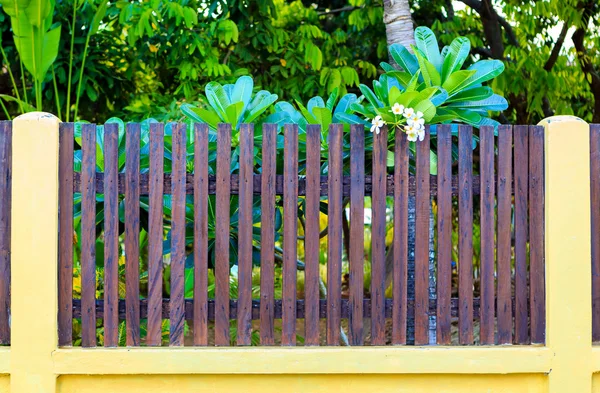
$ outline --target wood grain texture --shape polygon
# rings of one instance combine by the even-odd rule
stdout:
[[[304,211],[305,215],[304,241],[305,257],[305,282],[304,286],[305,306],[305,346],[312,346],[319,345],[320,336],[319,325],[319,308],[320,294],[319,290],[320,272],[320,213],[319,209],[320,199],[320,187],[321,131],[320,125],[308,125],[306,139],[306,195]]]
[[[363,306],[364,284],[364,211],[364,187],[365,157],[364,126],[360,124],[350,126],[350,174],[351,178],[350,203],[350,236],[351,240],[349,250],[349,283],[350,287],[349,300],[351,305],[349,323],[349,345],[363,345]]]
[[[474,339],[473,332],[473,228],[472,164],[473,162],[472,153],[472,127],[460,125],[459,128],[459,246],[459,262],[458,266],[459,274],[459,343],[462,345],[471,345]]]
[[[481,345],[493,345],[495,340],[495,311],[494,306],[495,298],[495,197],[494,180],[495,176],[494,163],[495,157],[494,128],[490,126],[480,127],[480,178],[481,182],[480,207],[480,225],[481,263],[480,290],[481,296],[480,341]]]
[[[274,254],[275,190],[276,160],[277,150],[276,151],[277,126],[273,124],[263,124],[261,194],[261,234],[260,299],[260,345],[275,345],[274,332]]]
[[[452,192],[451,188],[452,166],[452,138],[450,125],[437,125],[437,132],[438,175],[437,214],[437,311],[437,343],[441,345],[449,345],[451,341],[451,314],[450,305],[452,286]]]
[[[497,316],[498,344],[512,344],[512,306],[511,302],[512,292],[512,254],[512,232],[511,228],[512,216],[512,196],[510,186],[512,175],[512,148],[513,142],[511,126],[500,126],[498,132],[498,193],[497,202],[498,206],[497,255]]]
[[[208,197],[208,126],[204,124],[194,124],[194,131],[194,292],[193,329],[193,343],[197,346],[208,346],[208,340]]]
[[[328,346],[337,346],[340,342],[341,312],[341,280],[342,246],[342,176],[343,172],[342,153],[342,139],[343,127],[339,125],[331,125],[329,129],[329,162],[328,187],[329,191],[328,206],[328,248],[327,271],[327,327],[326,340]]]
[[[252,259],[253,203],[253,171],[254,157],[253,150],[254,130],[252,124],[242,124],[240,128],[240,145],[239,166],[240,178],[238,238],[238,295],[237,346],[249,346],[251,342],[252,327],[251,322],[252,294],[252,273],[253,263]]]
[[[162,302],[163,260],[163,170],[164,144],[164,125],[157,123],[151,123],[149,139],[149,173],[150,177],[149,194],[148,272],[148,300],[147,331],[146,345],[151,346],[160,346],[162,342],[162,325],[163,307]]]
[[[400,130],[396,130],[395,134],[394,169],[394,214],[393,221],[394,225],[393,252],[394,264],[392,273],[393,287],[392,338],[392,345],[405,345],[407,340],[407,323],[408,317],[407,312],[408,288],[408,209],[409,187],[409,159],[408,142],[406,134]]]
[[[104,347],[116,347],[118,343],[118,333],[119,323],[118,319],[119,281],[118,269],[119,261],[119,215],[118,208],[119,200],[117,190],[118,156],[118,125],[114,123],[104,125],[104,171],[105,175],[104,200],[104,301],[105,316],[103,320],[104,324]]]
[[[139,184],[140,162],[140,142],[141,128],[139,124],[131,123],[126,126],[126,154],[125,171],[127,180],[125,198],[125,225],[126,287],[126,302],[127,306],[126,327],[126,346],[140,346],[140,311],[139,307],[140,299],[139,279],[140,273],[140,205]]]
[[[427,345],[429,342],[429,309],[428,305],[429,297],[429,235],[430,203],[429,177],[430,169],[430,130],[429,126],[425,126],[425,138],[416,142],[416,174],[417,180],[415,229],[416,233],[415,240],[415,345]]]
[[[514,126],[514,211],[515,241],[514,245],[515,263],[515,331],[514,343],[518,344],[526,344],[529,339],[528,302],[527,241],[528,243],[528,180],[529,168],[528,170],[529,157],[528,144],[529,136],[528,126]]]
[[[592,241],[591,245],[592,267],[592,340],[596,342],[600,341],[600,124],[592,124],[590,127],[590,176],[591,182],[590,186],[591,190],[591,237]]]
[[[530,311],[531,343],[545,344],[545,276],[544,247],[544,153],[544,126],[530,126],[529,145],[529,210],[530,258]]]
[[[58,281],[59,290],[58,297],[58,338],[59,346],[72,346],[72,316],[73,280],[73,241],[74,237],[73,210],[73,178],[74,156],[74,123],[60,123],[59,128],[59,258]],[[10,168],[7,177],[7,173],[3,166],[0,181],[10,181]],[[8,188],[9,192],[7,197],[0,195],[0,204],[10,203],[10,182]],[[1,287],[0,292],[0,297],[5,300],[5,288]],[[4,221],[7,217],[3,214],[1,224],[6,228]],[[0,137],[7,138],[6,129],[0,135]],[[4,324],[4,318],[0,313],[0,324]],[[6,266],[0,266],[0,271],[5,272]],[[0,343],[7,344],[4,338],[0,338]],[[4,327],[0,327],[0,334],[4,334]],[[6,208],[2,205],[0,212],[5,212]],[[4,185],[0,183],[0,190],[5,190]],[[6,151],[3,147],[2,152],[5,158]],[[8,269],[8,277],[10,277],[10,263]],[[4,147],[4,140],[0,145]],[[1,286],[6,281],[2,280]],[[8,326],[8,318],[5,325]]]
[[[81,264],[81,295],[82,313],[81,317],[82,341],[82,347],[96,347],[96,317],[95,313],[96,289],[96,228],[95,224],[96,210],[96,194],[94,176],[96,169],[96,128],[94,124],[82,124],[82,160],[81,167],[82,189],[81,216],[81,254],[80,258]]]
[[[171,224],[170,303],[170,325],[169,346],[184,346],[184,335],[185,313],[184,309],[186,244],[186,199],[185,188],[186,166],[186,124],[178,123],[172,125],[172,191]]]
[[[296,344],[296,293],[297,271],[297,212],[298,198],[297,194],[298,186],[298,125],[285,125],[284,134],[284,181],[283,214],[284,225],[283,240],[283,280],[282,297],[283,303],[282,326],[282,345],[291,346]]]
[[[217,134],[216,202],[215,223],[215,301],[216,308],[215,331],[215,345],[220,346],[230,345],[229,322],[230,316],[229,303],[229,287],[230,265],[229,246],[230,224],[230,182],[231,154],[231,124],[219,124]]]

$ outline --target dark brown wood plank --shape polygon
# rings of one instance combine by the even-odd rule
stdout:
[[[515,227],[515,243],[514,247],[515,259],[515,334],[514,340],[516,344],[526,344],[529,339],[528,302],[527,252],[528,230],[528,164],[529,160],[528,143],[528,126],[514,126],[514,189],[515,211],[514,215]]]
[[[592,340],[596,342],[600,341],[600,124],[592,124],[590,127],[590,176],[591,182],[590,186],[591,190],[591,232],[592,280]]]
[[[530,228],[530,309],[531,343],[545,343],[545,300],[544,225],[544,131],[543,126],[530,126],[529,145],[529,188]]]
[[[495,219],[495,197],[494,180],[495,176],[494,163],[495,157],[494,128],[490,126],[485,126],[480,128],[480,179],[481,183],[480,206],[480,229],[481,261],[480,290],[481,296],[480,341],[481,345],[493,345],[495,340],[495,311],[494,307],[495,297],[495,239],[494,235]]]
[[[231,124],[219,124],[217,135],[216,203],[215,228],[215,303],[216,307],[215,334],[215,345],[220,346],[230,345],[229,322],[229,290],[230,262],[229,250],[230,220],[230,182],[231,152]]]
[[[407,290],[408,278],[408,200],[409,196],[408,189],[409,180],[408,142],[406,134],[401,130],[397,129],[395,133],[394,188],[394,219],[393,255],[394,259],[393,273],[393,294],[392,339],[392,345],[405,345],[407,338],[407,300],[408,294]]]
[[[320,272],[320,213],[319,209],[320,199],[320,187],[321,131],[320,125],[308,125],[306,139],[306,180],[305,221],[304,235],[305,265],[305,346],[312,346],[319,345],[319,304],[320,294],[319,290]]]
[[[351,195],[350,200],[350,236],[351,240],[349,251],[349,281],[350,289],[349,300],[351,304],[349,323],[349,345],[363,345],[363,310],[364,278],[364,192],[365,157],[364,127],[360,123],[350,126],[350,143],[351,147],[350,156]]]
[[[424,139],[416,142],[416,172],[417,184],[416,201],[415,270],[415,345],[425,345],[429,343],[429,309],[428,305],[429,293],[429,233],[430,205],[429,179],[430,169],[430,130],[429,126],[425,126],[425,134]]]
[[[140,162],[140,144],[141,126],[136,123],[128,123],[126,129],[126,154],[125,171],[127,180],[125,198],[125,221],[126,293],[127,314],[126,319],[126,346],[140,346],[140,312],[139,308],[140,296],[139,282],[140,268],[140,207],[139,184]]]
[[[237,345],[249,346],[251,342],[252,327],[251,322],[252,294],[252,246],[253,226],[252,222],[253,210],[253,171],[254,155],[253,151],[254,129],[252,124],[242,124],[240,128],[240,148],[239,165],[240,179],[238,239],[238,298],[237,333]]]
[[[74,141],[74,123],[60,123],[59,128],[59,261],[58,280],[59,286],[58,301],[59,305],[58,316],[58,334],[59,346],[72,346],[72,316],[73,280],[73,240],[74,236],[73,209],[73,191]],[[6,171],[3,166],[1,180],[10,180],[10,170],[5,177]],[[5,203],[11,201],[0,195],[0,203]],[[0,267],[0,271],[4,272],[5,268]],[[4,320],[0,315],[0,324]],[[4,134],[5,130],[2,137],[7,138]],[[5,344],[4,339],[0,341]],[[10,198],[10,191],[7,196]]]
[[[208,126],[204,124],[195,124],[194,133],[194,296],[193,333],[194,346],[208,346],[208,152]]]
[[[341,317],[344,319],[349,318],[351,305],[349,299],[344,298],[341,302]],[[306,304],[304,299],[296,300],[297,318],[305,318],[306,314]],[[185,306],[186,320],[192,321],[193,317],[193,299],[185,299]],[[451,298],[450,302],[451,318],[458,318],[459,298]],[[260,300],[253,300],[252,305],[252,320],[260,320]],[[372,303],[370,298],[363,298],[363,310],[365,318],[370,318]],[[81,318],[81,299],[73,299],[73,318]],[[320,299],[319,304],[319,319],[325,319],[327,315],[327,303],[326,299]],[[282,300],[278,299],[274,301],[274,319],[280,319],[282,315]],[[386,297],[385,306],[385,314],[386,318],[392,318],[393,299]],[[215,321],[215,301],[211,299],[208,303],[208,317],[209,321]],[[232,299],[230,303],[230,316],[231,320],[237,319],[237,313],[238,305],[236,299]],[[480,298],[473,298],[473,310],[475,319],[480,317]],[[141,318],[146,318],[148,309],[148,303],[145,298],[140,301]],[[169,299],[163,299],[162,317],[166,319],[169,319]],[[97,318],[103,318],[104,313],[102,300],[96,300],[96,314]],[[124,320],[126,311],[124,299],[119,301],[119,318]],[[429,313],[435,313],[437,305],[437,299],[429,299]],[[409,314],[414,313],[414,299],[409,299],[407,303],[407,309]]]
[[[512,126],[500,126],[498,132],[498,195],[497,202],[498,206],[497,257],[497,279],[498,283],[497,294],[497,316],[498,344],[512,344],[512,306],[511,302],[512,292],[511,249],[512,233],[511,229],[512,213],[512,198],[510,185],[512,178]]]
[[[298,198],[297,194],[298,184],[298,126],[287,124],[284,130],[284,185],[283,208],[284,231],[283,236],[283,279],[282,298],[283,302],[282,325],[282,345],[291,346],[296,344],[296,293],[297,271],[297,212]]]
[[[450,125],[437,125],[437,132],[438,178],[437,211],[437,308],[437,343],[441,345],[449,345],[451,341],[451,316],[450,303],[452,287],[452,192],[451,188],[452,166],[452,138]]]
[[[163,258],[163,176],[164,144],[164,125],[159,123],[151,123],[149,139],[149,173],[150,177],[149,196],[148,273],[148,309],[147,324],[148,328],[146,342],[147,346],[160,346],[162,342],[162,322],[163,308],[162,304]]]
[[[104,330],[104,347],[116,347],[118,343],[118,331],[119,323],[118,318],[119,282],[118,271],[119,249],[119,217],[118,208],[119,200],[117,192],[118,152],[118,126],[115,122],[104,126],[104,210],[104,301],[105,305]]]
[[[458,266],[459,274],[459,343],[462,345],[469,345],[473,343],[473,249],[473,205],[472,186],[473,182],[472,175],[472,127],[460,125],[459,128],[459,262]]]
[[[340,344],[341,313],[341,279],[342,245],[342,215],[343,211],[342,200],[342,177],[343,171],[342,164],[342,139],[343,127],[338,124],[331,124],[329,130],[329,150],[328,187],[329,191],[328,206],[328,248],[327,271],[327,325],[326,341],[328,346],[336,346]]]
[[[8,121],[0,121],[0,344],[5,345],[10,344],[10,301],[11,261],[10,253],[11,233],[11,209],[12,193],[11,189],[12,171],[12,123]],[[65,310],[70,304],[72,296],[72,228],[73,211],[72,204],[73,197],[70,191],[64,192],[63,188],[70,184],[67,178],[66,183],[61,182],[60,195],[60,208],[62,212],[70,211],[71,232],[66,224],[63,233],[60,234],[59,241],[61,245],[67,241],[71,242],[70,252],[59,253],[59,277],[64,278],[59,283],[59,345],[71,345],[71,316],[70,309]],[[71,127],[71,155],[71,167],[64,168],[67,172],[67,177],[72,180],[73,166],[73,155],[72,150],[73,142],[72,123]],[[61,171],[65,165],[65,148],[61,146],[59,160],[59,164]],[[60,142],[64,142],[63,136],[65,128],[70,128],[61,123],[59,136]],[[68,278],[64,277],[64,266],[71,267]],[[71,209],[68,211],[68,201],[63,202],[64,196],[71,201]],[[65,281],[71,279],[71,287]],[[60,224],[65,221],[62,214]]]
[[[172,126],[172,195],[171,218],[171,244],[170,283],[170,346],[184,346],[184,330],[185,318],[184,303],[185,287],[186,231],[186,195],[185,191],[186,165],[186,124],[178,123]]]
[[[149,195],[149,173],[142,173],[140,176],[140,195],[145,196]],[[350,197],[350,189],[351,177],[345,174],[342,178],[342,197]],[[231,195],[235,195],[239,194],[239,176],[237,173],[230,176]],[[328,176],[322,175],[319,181],[321,196],[328,196]],[[276,175],[274,183],[276,195],[283,195],[283,175]],[[394,175],[388,175],[386,181],[387,196],[393,196],[394,184]],[[372,196],[372,175],[365,175],[365,196]],[[437,195],[437,175],[430,175],[430,193],[432,197]],[[216,191],[216,177],[209,174],[208,195],[214,195]],[[479,175],[473,175],[473,182],[472,191],[473,195],[480,195],[480,182]],[[298,179],[298,196],[306,196],[306,181],[304,177]],[[410,195],[415,195],[416,189],[416,181],[415,176],[410,175],[408,179],[408,189]],[[193,183],[193,174],[188,174],[186,180],[186,193],[192,195],[194,190]],[[261,174],[255,174],[253,178],[254,188],[254,195],[260,194]],[[98,194],[103,192],[103,173],[96,173],[96,185]],[[166,193],[170,193],[171,185],[171,175],[168,173],[164,175],[163,186]],[[80,192],[81,186],[81,182],[80,173],[74,172],[74,192]],[[453,196],[458,196],[458,176],[452,176],[451,188]],[[119,174],[119,193],[124,193],[126,180],[125,174]]]
[[[261,199],[261,243],[260,312],[260,337],[261,345],[274,345],[274,250],[275,192],[276,159],[277,153],[276,146],[277,128],[276,124],[263,124],[262,156]]]
[[[81,217],[81,274],[82,330],[82,347],[96,347],[96,318],[95,314],[96,270],[95,250],[96,244],[96,229],[95,225],[96,211],[96,195],[94,177],[96,170],[96,124],[82,124],[82,162],[81,166],[82,188]]]

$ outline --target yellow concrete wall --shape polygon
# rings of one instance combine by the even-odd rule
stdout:
[[[333,348],[123,348],[107,349],[57,348],[57,219],[58,119],[48,114],[32,113],[15,119],[13,128],[12,339],[12,348],[0,348],[0,392],[23,393],[90,392],[299,392],[500,393],[583,393],[600,392],[600,352],[591,346],[591,304],[589,158],[589,131],[586,123],[570,116],[546,119],[545,175],[546,193],[546,346]]]

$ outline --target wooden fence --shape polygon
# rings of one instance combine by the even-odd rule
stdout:
[[[431,140],[416,143],[414,152],[400,134],[372,134],[335,126],[327,130],[244,126],[240,134],[224,125],[216,134],[197,124],[190,130],[181,125],[129,125],[122,133],[117,127],[62,124],[52,114],[30,113],[0,124],[0,341],[11,346],[0,347],[0,392],[31,393],[129,391],[160,392],[234,391],[265,392],[319,391],[444,392],[585,393],[600,392],[600,347],[592,345],[598,334],[599,262],[600,128],[572,117],[549,118],[540,127],[520,126],[476,130],[443,126],[427,129]],[[432,337],[426,325],[434,316],[440,345],[417,347],[403,345],[414,323],[417,345]],[[394,248],[391,292],[385,283],[386,251]],[[416,204],[416,245],[407,240],[413,200]],[[413,252],[415,269],[415,295],[408,289]],[[451,344],[504,343],[539,345],[485,345],[447,346],[448,331]],[[429,278],[429,254],[435,254],[435,280]],[[347,333],[351,347],[324,347],[337,344]],[[326,291],[319,290],[323,269],[327,269]],[[433,298],[427,290],[434,280],[436,288]],[[428,249],[432,229],[436,247]],[[328,237],[315,246],[326,227]],[[165,342],[185,348],[159,347]],[[249,342],[271,347],[244,347]],[[80,344],[97,348],[74,348]]]
[[[93,124],[81,124],[81,144],[74,142],[74,123],[60,124],[60,212],[60,216],[59,323],[59,344],[71,346],[73,318],[81,318],[81,346],[96,347],[97,319],[102,319],[104,346],[118,346],[119,322],[126,319],[127,346],[160,345],[163,319],[169,319],[169,346],[183,346],[185,320],[193,327],[193,345],[230,345],[230,321],[237,321],[236,345],[251,345],[252,321],[259,319],[260,345],[297,345],[297,335],[301,333],[305,345],[320,345],[324,333],[326,345],[337,345],[347,325],[349,345],[363,345],[366,335],[371,345],[407,344],[407,322],[414,320],[416,345],[429,344],[429,315],[436,315],[438,344],[451,344],[452,320],[457,317],[458,344],[474,344],[474,326],[480,328],[477,340],[480,344],[544,343],[544,264],[543,127],[531,126],[500,126],[496,133],[489,126],[479,130],[478,163],[473,163],[473,128],[461,125],[453,138],[450,124],[437,126],[433,145],[427,128],[425,141],[415,143],[416,151],[411,153],[405,133],[384,130],[372,136],[372,146],[365,147],[365,129],[354,125],[345,136],[343,125],[332,125],[326,134],[317,126],[309,125],[301,136],[296,125],[286,125],[282,133],[273,125],[264,125],[256,147],[262,150],[262,162],[255,162],[254,125],[242,125],[232,163],[231,125],[221,124],[216,133],[216,168],[208,162],[215,147],[207,126],[200,123],[187,132],[185,124],[172,124],[166,138],[163,124],[150,124],[148,138],[142,137],[140,124],[128,124],[121,139],[117,124],[106,124],[99,133]],[[80,199],[81,299],[73,299],[73,193]],[[408,198],[416,196],[415,298],[408,298]],[[386,220],[386,197],[393,197],[393,297],[385,298]],[[140,197],[148,207],[147,298],[140,298]],[[274,289],[275,208],[283,210],[282,297],[276,299]],[[429,219],[432,199],[437,209],[436,242],[436,298],[429,298]],[[474,197],[479,197],[480,239],[479,297],[474,297],[473,248]],[[304,202],[304,298],[297,298],[299,199]],[[364,288],[365,198],[371,198],[371,288]],[[170,227],[170,297],[163,299],[163,247],[166,227]],[[319,260],[319,211],[321,203],[327,202],[327,261]],[[238,296],[230,299],[230,241],[237,241]],[[215,299],[208,299],[209,227],[214,234]],[[119,237],[124,232],[126,299],[119,298]],[[186,299],[184,288],[186,258],[193,248],[193,298]],[[349,250],[343,251],[343,198],[350,198]],[[252,282],[253,258],[260,259],[260,299],[253,295]],[[319,264],[327,262],[326,297],[319,296]],[[349,266],[348,297],[342,296],[342,264],[347,257]],[[452,242],[453,200],[458,203],[458,245]],[[193,209],[193,239],[186,243],[186,209]],[[237,234],[231,235],[230,203],[238,204]],[[452,281],[452,246],[458,246],[458,283]],[[140,149],[147,149],[150,170],[140,174]],[[207,221],[210,194],[215,196],[215,223]],[[170,216],[164,224],[163,195],[171,195]],[[430,148],[437,154],[437,175],[430,175]],[[283,139],[283,168],[277,169],[278,139]],[[98,260],[96,242],[99,235],[104,239],[104,260]],[[81,171],[73,171],[74,149],[80,151]],[[97,150],[103,150],[103,173],[98,173]],[[260,200],[260,227],[253,220],[253,211]],[[97,281],[102,281],[104,298],[96,299]],[[394,153],[393,168],[388,169],[388,149]],[[306,157],[299,157],[299,138],[305,146]],[[146,334],[142,339],[140,319],[147,320]],[[164,173],[165,156],[170,162],[171,173]],[[103,264],[103,277],[97,277],[97,264]],[[321,157],[322,145],[327,146],[327,159]],[[298,332],[298,319],[303,319],[304,331]],[[326,329],[320,328],[320,319],[326,319]],[[255,237],[260,239],[260,250],[253,242]],[[453,159],[453,142],[459,158]],[[276,207],[277,196],[284,200]]]

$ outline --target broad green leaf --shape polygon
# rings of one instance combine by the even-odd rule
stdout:
[[[332,92],[328,98],[326,103],[325,106],[327,108],[331,111],[335,110],[334,109],[335,104],[339,96],[339,89],[337,86]]]
[[[442,59],[439,48],[437,40],[435,35],[428,27],[420,26],[415,29],[414,38],[415,36],[416,47],[423,53],[425,57],[434,67],[438,72],[441,72],[442,66]],[[423,68],[421,65],[421,71]]]
[[[22,105],[25,112],[31,112],[36,111],[36,108],[32,105],[16,98],[12,96],[3,94],[0,94],[0,99],[4,100],[6,102],[14,102],[20,105]]]
[[[409,52],[407,48],[400,44],[393,44],[389,47],[389,51],[392,58],[404,71],[413,75],[418,71],[419,67],[417,60],[415,56]]]
[[[418,60],[419,66],[425,82],[429,87],[434,86],[441,86],[441,77],[434,64],[427,60],[422,52],[418,49],[416,49],[415,52]]]
[[[396,103],[399,103],[402,94],[398,88],[396,87],[392,87],[389,92],[389,105],[392,106]]]
[[[452,73],[446,81],[441,85],[448,93],[451,97],[455,93],[466,87],[470,78],[474,77],[475,71],[473,70],[463,70]]]
[[[490,97],[493,95],[493,91],[490,87],[484,86],[486,87],[480,87],[471,88],[467,90],[463,90],[452,97],[452,98],[448,99],[448,102],[467,101],[477,101],[485,99]]]
[[[27,6],[24,10],[29,22],[33,27],[45,30],[45,20],[49,14],[53,13],[53,2],[48,0],[31,0]]]
[[[474,101],[465,101],[453,102],[447,105],[449,107],[453,107],[468,108],[473,110],[496,111],[502,111],[508,108],[508,103],[505,98],[495,94],[490,97],[482,100]]]
[[[345,94],[340,100],[335,109],[334,114],[342,113],[346,113],[349,112],[351,104],[357,101],[357,96],[354,94]]]
[[[184,115],[191,119],[195,122],[204,123],[208,124],[211,129],[216,130],[219,123],[223,121],[214,111],[212,108],[206,109],[195,107],[189,104],[184,104],[180,106]]]
[[[438,93],[434,95],[431,99],[432,103],[437,107],[438,107],[445,103],[449,96],[446,90],[442,88],[438,88]]]
[[[408,86],[408,85],[412,79],[413,75],[410,74],[406,72],[394,70],[394,71],[387,72],[386,75],[387,75],[394,78],[404,87]]]
[[[226,109],[226,117],[225,122],[232,124],[234,130],[238,125],[243,112],[244,104],[242,101],[230,104]]]
[[[436,87],[431,87],[425,89],[418,93],[418,95],[413,98],[408,104],[409,107],[413,107],[421,102],[427,100],[429,100],[440,90]]]
[[[220,116],[223,121],[226,121],[227,116],[226,113],[226,109],[231,103],[224,89],[219,83],[215,82],[209,82],[205,88],[205,92],[207,99],[214,110]]]
[[[319,96],[315,96],[309,100],[307,104],[307,108],[310,113],[314,115],[314,111],[312,110],[315,108],[325,108],[326,106],[324,100]]]
[[[230,101],[232,103],[243,102],[242,111],[245,111],[251,100],[253,87],[253,81],[251,77],[247,76],[243,76],[238,78],[233,88]]]
[[[5,12],[12,18],[18,18],[21,14],[25,12],[32,0],[0,0],[0,4]]]
[[[369,102],[369,103],[375,107],[379,107],[383,106],[383,104],[375,95],[371,89],[367,86],[363,84],[362,83],[359,87],[360,90],[364,96]]]
[[[371,123],[365,120],[354,114],[344,113],[346,112],[339,112],[341,113],[336,113],[333,118],[333,121],[338,122],[340,122],[344,124],[362,124],[367,127],[370,127]]]
[[[56,59],[58,54],[58,50],[60,41],[61,26],[59,25],[51,30],[44,34],[43,39],[42,50],[41,67],[39,71],[38,77],[39,81],[44,79],[48,71]]]
[[[450,46],[446,48],[449,48],[443,62],[442,71],[442,81],[445,81],[453,72],[457,71],[461,68],[468,56],[470,52],[470,42],[468,38],[464,37],[459,37],[454,39]]]
[[[277,100],[278,96],[274,94],[270,94],[264,97],[257,105],[252,107],[249,111],[245,119],[245,123],[250,123],[256,119],[270,106]]]
[[[92,22],[90,26],[90,29],[88,34],[93,35],[98,31],[100,23],[103,17],[105,16],[108,4],[108,0],[103,0],[97,9],[92,20]]]
[[[424,119],[426,123],[428,123],[432,120],[436,113],[436,108],[430,100],[424,100],[413,106],[413,107],[415,111],[419,111],[423,113],[423,119]]]
[[[461,88],[465,89],[474,85],[488,81],[496,77],[501,74],[504,70],[504,65],[502,61],[498,60],[482,60],[475,63],[468,68],[468,70],[476,71],[474,75],[469,78]]]
[[[316,118],[314,116],[301,102],[297,101],[296,102],[300,110],[300,111],[306,120],[309,124],[316,124],[317,122]]]
[[[463,122],[470,125],[476,126],[480,122],[482,117],[477,113],[473,111],[469,110],[456,108],[452,108],[452,111],[456,116],[454,120]]]
[[[320,107],[314,107],[313,109],[313,113],[317,122],[317,123],[321,125],[322,129],[328,129],[329,126],[332,122],[332,114],[330,110],[326,108]]]

